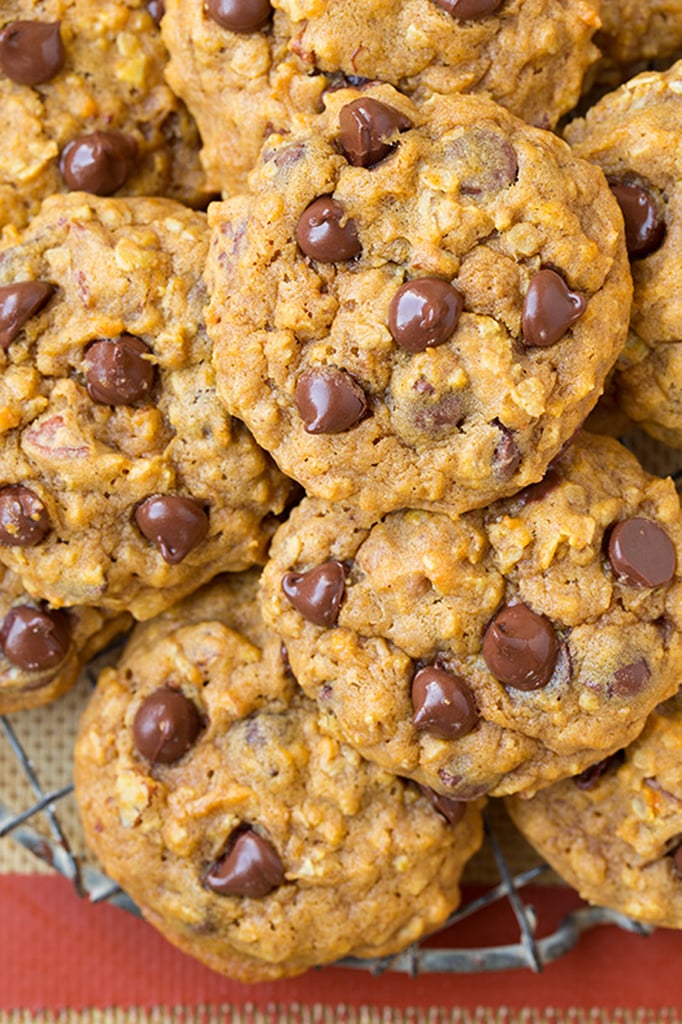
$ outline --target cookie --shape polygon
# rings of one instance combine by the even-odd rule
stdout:
[[[132,623],[131,617],[123,613],[116,615],[91,607],[55,609],[34,600],[27,594],[15,574],[0,566],[0,715],[46,704],[67,691],[75,682],[82,666]]]
[[[317,0],[305,3],[276,0],[272,7],[267,0],[209,0],[167,0],[162,29],[171,57],[166,76],[175,92],[184,99],[197,121],[203,141],[202,159],[210,186],[228,196],[241,190],[265,138],[272,132],[285,132],[317,114],[323,93],[340,82],[379,79],[420,100],[432,95],[472,91],[486,93],[522,118],[548,128],[577,102],[584,73],[599,53],[589,40],[599,24],[596,2],[581,0],[474,0],[365,0],[361,8],[347,0]]]
[[[280,640],[254,621],[256,576],[221,579],[155,620],[138,627],[118,667],[104,672],[82,721],[75,751],[76,794],[88,841],[107,871],[135,899],[146,918],[176,944],[216,970],[243,981],[274,979],[349,955],[371,957],[396,952],[444,922],[459,900],[458,882],[463,864],[481,843],[481,810],[432,795],[364,760],[326,728],[325,716],[297,690],[283,660]]]
[[[653,711],[642,734],[633,744],[582,774],[549,787],[530,800],[510,797],[506,803],[514,822],[552,867],[590,903],[607,906],[648,924],[681,929],[682,925],[682,706],[679,695]]]
[[[627,65],[637,61],[660,59],[673,56],[682,49],[682,3],[678,0],[646,0],[640,3],[633,0],[602,0],[600,8],[601,27],[594,40],[602,52],[608,59],[622,65]]]
[[[89,605],[149,618],[221,571],[239,571],[263,559],[276,514],[282,510],[291,488],[240,422],[231,420],[216,397],[209,342],[201,318],[206,294],[200,276],[209,241],[205,216],[164,198],[98,198],[79,193],[49,198],[17,245],[0,250],[0,561],[16,574],[31,596],[57,606]]]
[[[163,70],[168,59],[154,15],[159,7],[136,0],[58,0],[0,0],[0,102],[3,112],[3,147],[0,156],[0,225],[23,226],[45,197],[55,192],[81,190],[100,194],[161,194],[195,205],[208,197],[198,158],[198,135],[194,122],[164,81]]]
[[[355,502],[369,512],[417,506],[458,512],[486,504],[537,480],[595,403],[606,373],[624,344],[631,290],[620,212],[598,169],[574,158],[565,144],[550,133],[529,127],[486,98],[470,96],[440,98],[418,109],[387,85],[329,93],[324,130],[271,140],[252,179],[252,193],[210,206],[209,219],[213,232],[207,272],[210,300],[205,319],[214,344],[219,394],[287,474],[298,480],[312,497]]]
[[[263,576],[262,606],[265,619],[283,638],[294,675],[305,692],[337,719],[341,734],[365,757],[455,799],[533,791],[586,768],[636,738],[654,706],[676,690],[680,676],[682,605],[682,526],[674,483],[648,475],[618,441],[582,433],[551,466],[543,481],[502,502],[457,518],[426,511],[398,511],[371,524],[352,505],[304,499],[275,534]]]
[[[682,270],[682,243],[677,224],[682,213],[680,160],[682,153],[682,61],[666,72],[647,72],[637,76],[603,98],[584,118],[571,122],[565,133],[576,154],[599,164],[607,176],[624,215],[634,283],[634,293],[628,342],[616,365],[612,391],[622,411],[654,437],[674,447],[682,448],[682,346],[682,313],[676,298],[676,283]]]

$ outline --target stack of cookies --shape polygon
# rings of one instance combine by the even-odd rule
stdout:
[[[10,138],[0,162],[0,359],[0,712],[42,705],[71,686],[83,662],[137,622],[118,663],[104,670],[83,718],[75,753],[76,792],[87,841],[104,866],[170,940],[222,973],[247,981],[284,977],[345,956],[389,956],[440,926],[457,906],[462,868],[481,843],[484,801],[505,796],[519,826],[584,895],[655,922],[680,926],[682,773],[674,766],[680,728],[675,697],[682,669],[682,517],[674,483],[652,475],[615,439],[581,429],[585,421],[614,430],[635,421],[662,443],[682,448],[677,270],[682,122],[682,64],[627,80],[559,134],[556,127],[590,86],[626,76],[633,63],[669,59],[682,38],[682,17],[657,0],[633,10],[620,0],[174,0],[144,4],[140,0],[0,2],[0,86]]]

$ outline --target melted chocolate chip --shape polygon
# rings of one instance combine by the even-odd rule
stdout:
[[[19,333],[26,322],[44,307],[54,293],[55,289],[53,285],[40,281],[25,281],[0,287],[0,348],[6,350]]]
[[[463,195],[488,196],[507,188],[515,182],[518,174],[518,163],[516,152],[506,138],[498,129],[485,125],[478,125],[470,128],[447,144],[446,153],[448,168],[454,172],[459,180],[460,191]]]
[[[6,657],[12,664],[26,671],[41,671],[56,667],[63,661],[68,652],[71,640],[71,625],[67,612],[51,609],[43,610],[27,605],[13,607],[8,613],[0,630],[0,646]]]
[[[135,510],[135,520],[142,534],[159,548],[165,561],[171,564],[178,564],[196,547],[202,542],[208,531],[208,516],[202,505],[195,499],[177,495],[153,495],[144,500]]]
[[[561,276],[554,270],[546,268],[537,272],[531,280],[524,301],[522,321],[523,340],[526,346],[545,347],[553,345],[563,337],[571,325],[581,317],[586,309],[587,301],[584,295],[570,290]]]
[[[295,233],[298,244],[305,255],[321,262],[333,262],[350,260],[359,254],[362,248],[354,219],[346,218],[344,208],[330,196],[321,196],[309,205],[299,219]]]
[[[463,305],[463,295],[447,281],[433,277],[424,277],[404,283],[392,298],[389,308],[388,319],[389,330],[398,347],[409,352],[420,352],[429,347],[435,347],[444,343],[452,336],[459,320]]]
[[[154,365],[144,357],[150,355],[150,348],[139,339],[126,333],[117,338],[100,340],[89,346],[85,354],[86,374],[86,385],[88,393],[95,402],[112,405],[129,405],[148,398],[154,381]]]
[[[167,685],[158,688],[145,698],[138,709],[133,722],[133,738],[135,747],[142,756],[155,763],[170,764],[180,759],[194,743],[201,729],[201,719],[196,705],[179,690]]]
[[[157,25],[160,23],[165,13],[165,4],[164,0],[148,0],[146,6],[150,15]]]
[[[41,499],[30,489],[21,485],[10,485],[0,489],[0,545],[7,546],[29,547],[40,543],[50,529],[50,523],[47,511]]]
[[[206,10],[211,19],[222,27],[239,34],[251,34],[265,26],[272,14],[272,7],[269,0],[206,0]]]
[[[496,11],[501,4],[503,0],[435,0],[438,6],[448,13],[460,20],[478,20],[487,17]]]
[[[0,34],[0,70],[9,78],[17,84],[33,86],[47,82],[57,75],[64,65],[65,52],[60,33],[60,23],[29,20],[18,20],[7,24]]]
[[[629,698],[638,695],[647,685],[651,677],[651,671],[646,660],[642,658],[615,671],[613,681],[609,692],[620,697]]]
[[[493,469],[497,479],[505,481],[512,477],[521,463],[522,455],[517,444],[512,431],[502,425],[499,421],[495,420],[494,424],[500,432],[500,438],[495,448],[493,458]]]
[[[350,164],[367,168],[373,166],[387,156],[394,148],[398,134],[411,128],[413,123],[400,111],[378,100],[368,97],[361,97],[344,106],[339,113],[340,142],[343,152]]]
[[[428,798],[437,811],[441,813],[452,826],[456,825],[461,820],[465,813],[466,809],[466,803],[448,797],[438,793],[430,787],[422,784],[418,784],[420,790],[424,796]]]
[[[344,432],[356,424],[367,412],[367,401],[364,391],[346,371],[330,368],[319,368],[304,370],[297,382],[295,392],[295,403],[306,432],[314,434],[332,434]]]
[[[412,418],[414,425],[417,429],[433,438],[439,438],[449,434],[461,424],[466,414],[466,405],[464,397],[461,392],[446,391],[434,401],[430,401],[425,397],[412,411]]]
[[[624,218],[627,250],[630,257],[639,258],[650,254],[660,247],[665,234],[665,222],[661,217],[654,196],[641,186],[612,181],[609,186],[619,205]]]
[[[262,898],[285,882],[283,865],[276,851],[271,843],[253,830],[249,828],[238,833],[227,852],[209,868],[204,880],[206,886],[218,894],[254,898]]]
[[[673,579],[676,568],[676,557],[675,548],[671,539],[663,527],[654,521],[640,517],[634,517],[617,523],[610,531],[607,548],[608,558],[614,572],[620,581],[633,586],[650,588],[666,585]]]
[[[282,589],[291,604],[305,619],[319,626],[330,627],[336,623],[341,602],[344,595],[346,571],[342,563],[335,560],[330,560],[303,573],[287,572],[282,579]]]
[[[101,196],[111,195],[123,186],[133,169],[137,156],[137,142],[132,136],[117,132],[98,131],[91,134],[80,136],[68,143],[62,151],[60,158],[60,172],[67,187],[71,190],[81,190]]]
[[[524,506],[543,500],[561,483],[563,478],[557,469],[550,466],[543,477],[539,482],[529,485],[517,493],[516,498]]]
[[[484,659],[491,673],[505,685],[522,690],[533,690],[545,686],[552,677],[559,652],[559,641],[551,624],[545,616],[536,613],[522,603],[505,606],[493,619],[484,634],[482,649]]]
[[[599,783],[604,775],[622,765],[625,759],[625,754],[624,750],[620,750],[589,767],[572,779],[574,783],[580,790],[591,790]]]
[[[459,676],[432,665],[418,670],[413,677],[411,693],[414,712],[412,723],[415,728],[436,737],[447,740],[461,738],[476,726],[478,717],[472,695],[465,680]]]

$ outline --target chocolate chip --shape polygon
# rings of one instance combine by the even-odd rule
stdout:
[[[674,870],[678,878],[682,878],[682,844],[680,844],[671,852],[671,858]]]
[[[116,338],[99,340],[90,345],[85,353],[86,375],[86,385],[88,393],[95,402],[112,405],[131,405],[148,397],[154,381],[154,365],[144,357],[150,355],[150,348],[139,339],[129,334],[123,334]]]
[[[430,787],[422,784],[418,784],[420,791],[445,818],[453,826],[457,824],[465,814],[466,806],[465,802],[453,799],[438,793]]]
[[[544,687],[552,677],[559,652],[559,641],[551,624],[545,616],[536,613],[522,603],[505,606],[493,619],[484,634],[482,649],[484,659],[491,673],[501,682],[516,689],[531,690]]]
[[[61,610],[43,610],[27,605],[13,607],[8,613],[0,630],[0,646],[9,662],[26,671],[41,671],[58,666],[67,655],[71,640],[71,624],[67,613]]]
[[[0,545],[7,546],[29,547],[40,543],[50,529],[50,523],[47,511],[41,499],[30,489],[22,485],[10,485],[0,489]]]
[[[624,750],[620,750],[589,767],[572,779],[574,783],[580,790],[591,790],[600,782],[604,775],[615,769],[623,764],[625,760],[625,754]]]
[[[454,172],[457,176],[461,193],[465,195],[485,196],[506,189],[515,182],[518,174],[518,161],[515,151],[507,139],[498,129],[484,125],[480,125],[471,128],[448,143],[445,151],[448,169]]]
[[[6,25],[0,34],[0,70],[9,78],[17,84],[33,86],[47,82],[59,73],[65,62],[65,52],[60,33],[60,22],[47,22],[31,20],[17,20]]]
[[[465,400],[461,392],[448,391],[429,402],[426,397],[412,410],[412,420],[417,429],[433,438],[442,437],[450,433],[459,426],[465,417]]]
[[[135,510],[135,521],[144,536],[158,546],[165,561],[171,564],[178,564],[196,547],[202,542],[208,530],[208,516],[201,504],[195,499],[177,495],[153,495],[144,500]]]
[[[137,142],[132,136],[117,132],[98,131],[91,134],[80,136],[68,143],[62,151],[60,158],[60,172],[67,187],[71,190],[81,190],[101,196],[107,196],[114,193],[124,185],[134,166],[137,155]]]
[[[342,563],[335,560],[329,560],[305,572],[300,573],[286,572],[282,579],[282,589],[291,604],[305,619],[319,626],[330,627],[336,623],[341,602],[344,595],[346,571]]]
[[[647,190],[640,186],[621,182],[609,181],[610,188],[619,205],[624,218],[627,249],[629,256],[636,258],[648,255],[660,247],[665,234],[665,222],[661,217],[655,199]]]
[[[413,123],[400,111],[378,100],[368,97],[362,97],[353,101],[342,108],[339,115],[340,141],[343,152],[350,164],[367,168],[373,166],[387,156],[395,146],[396,138],[398,134],[411,128]]]
[[[435,0],[438,6],[447,12],[460,20],[476,20],[484,18],[495,12],[502,2],[502,0]]]
[[[562,476],[556,468],[550,467],[546,472],[543,478],[539,482],[529,485],[517,493],[516,498],[524,506],[543,500],[562,482]]]
[[[673,579],[676,568],[676,556],[674,544],[664,528],[654,521],[640,517],[635,517],[618,522],[609,533],[607,551],[609,561],[614,572],[620,581],[629,585],[648,588],[666,585]]]
[[[531,279],[524,302],[522,321],[523,340],[526,346],[547,347],[553,345],[563,337],[570,326],[580,318],[586,309],[587,302],[584,295],[570,290],[561,276],[554,270],[546,268],[537,272]]]
[[[179,690],[167,685],[158,688],[145,698],[138,709],[133,722],[133,738],[135,747],[142,756],[155,763],[170,764],[180,759],[194,743],[201,729],[202,724],[199,712],[195,704]]]
[[[262,898],[285,882],[283,865],[276,851],[271,843],[252,829],[248,828],[238,833],[227,852],[209,868],[204,880],[205,885],[217,894],[257,898]]]
[[[497,479],[505,481],[511,478],[518,468],[522,459],[522,455],[512,431],[501,424],[498,420],[493,420],[494,424],[500,433],[500,438],[496,445],[493,456],[493,469]]]
[[[40,281],[26,281],[0,286],[0,348],[6,350],[19,333],[26,322],[44,307],[56,290],[53,285]]]
[[[332,434],[344,432],[356,424],[367,412],[367,401],[364,391],[346,371],[330,368],[319,368],[304,370],[297,382],[295,392],[295,402],[297,410],[303,422],[306,432],[314,434]]]
[[[651,671],[646,660],[642,658],[615,671],[613,682],[609,690],[610,693],[620,697],[629,698],[638,695],[647,685],[651,677]]]
[[[423,277],[404,283],[397,291],[389,304],[388,323],[390,332],[399,348],[414,353],[443,344],[452,336],[459,320],[463,305],[463,295],[447,281],[433,277]]]
[[[211,19],[222,27],[239,34],[249,34],[257,31],[267,23],[272,14],[272,7],[269,0],[206,0],[206,10]]]
[[[344,207],[330,196],[321,196],[312,202],[300,216],[295,233],[298,245],[306,256],[322,262],[333,262],[350,260],[359,254],[362,248],[354,219],[346,218]]]
[[[150,15],[157,25],[160,23],[165,13],[165,4],[164,0],[148,0],[146,6]]]
[[[478,717],[472,695],[465,680],[459,676],[432,665],[421,668],[413,676],[411,692],[414,715],[412,723],[415,728],[438,738],[448,740],[462,738],[477,725]]]

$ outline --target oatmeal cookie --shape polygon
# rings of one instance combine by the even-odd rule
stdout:
[[[184,99],[196,118],[204,144],[202,159],[211,187],[230,195],[244,188],[246,174],[255,164],[260,146],[271,131],[283,132],[316,115],[324,91],[345,80],[380,79],[420,101],[430,95],[472,91],[485,93],[521,117],[544,127],[550,127],[577,102],[584,73],[598,54],[590,39],[598,26],[597,3],[590,0],[365,0],[361,6],[346,0],[276,0],[271,7],[269,0],[167,0],[162,29],[171,57],[166,76],[175,92]]]
[[[0,561],[16,574],[31,595],[56,607],[86,604],[149,618],[221,571],[239,571],[263,559],[273,527],[271,514],[281,512],[290,487],[242,424],[230,419],[216,396],[209,344],[201,317],[206,294],[200,276],[209,241],[205,215],[160,198],[99,198],[79,193],[50,197],[17,244],[0,250]]]
[[[610,61],[623,65],[629,65],[636,61],[661,59],[675,55],[682,49],[682,0],[605,0],[601,0],[600,11],[601,27],[594,40],[601,51]]]
[[[158,9],[140,0],[17,0],[0,0],[0,104],[3,114],[3,145],[0,154],[0,227],[10,223],[22,227],[44,198],[55,192],[78,189],[99,194],[160,194],[195,205],[208,197],[198,157],[199,140],[195,124],[181,102],[172,93],[162,75],[168,57],[154,16]]]
[[[682,305],[677,301],[677,283],[682,270],[682,60],[666,72],[647,72],[637,76],[603,98],[584,118],[571,122],[565,133],[576,154],[601,166],[623,211],[634,284],[630,329],[627,343],[617,363],[612,390],[621,409],[654,437],[678,449],[682,447]]]
[[[243,981],[274,979],[349,955],[369,957],[396,952],[444,922],[459,900],[458,881],[464,862],[482,842],[480,808],[438,798],[368,762],[327,730],[325,716],[298,691],[284,661],[280,641],[255,620],[255,574],[220,579],[176,608],[137,629],[118,667],[105,670],[81,724],[75,755],[76,793],[87,838],[106,870],[137,901],[145,917],[176,944],[217,970]]]
[[[548,862],[586,901],[616,910],[651,925],[682,929],[682,702],[679,695],[654,710],[641,735],[633,744],[582,774],[549,787],[530,800],[509,797],[506,804],[515,824]]]
[[[441,97],[419,109],[387,85],[330,92],[323,130],[271,140],[252,179],[253,193],[212,205],[208,214],[213,233],[207,275],[210,297],[206,326],[214,342],[219,394],[282,468],[317,498],[354,501],[370,512],[415,506],[459,512],[482,505],[540,479],[547,465],[596,403],[605,376],[625,341],[631,288],[620,213],[599,169],[574,158],[564,141],[527,125],[484,97]]]
[[[682,663],[682,528],[679,501],[672,481],[652,477],[617,441],[582,433],[553,464],[543,480],[509,499],[455,518],[428,511],[398,511],[372,523],[350,504],[304,499],[276,533],[263,576],[262,604],[265,620],[282,636],[294,674],[304,691],[337,719],[341,734],[365,757],[456,799],[534,791],[557,779],[577,773],[637,737],[650,711],[678,688]]]

